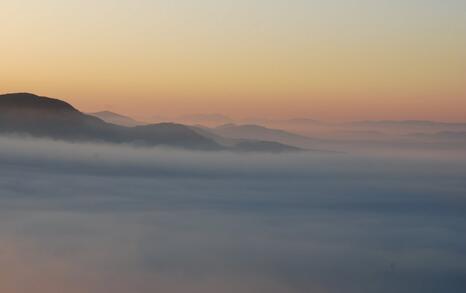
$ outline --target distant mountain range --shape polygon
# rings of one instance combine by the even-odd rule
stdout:
[[[236,139],[258,140],[267,141],[275,141],[284,144],[306,149],[309,150],[323,152],[330,152],[320,147],[323,141],[321,139],[317,139],[305,136],[284,130],[271,128],[255,124],[226,124],[220,126],[211,128],[203,127],[203,129],[218,136],[223,138]],[[247,143],[242,145],[246,147]],[[250,145],[249,148],[253,149]]]
[[[136,126],[147,124],[148,123],[141,122],[134,119],[130,117],[119,114],[109,111],[99,111],[101,112],[90,113],[88,114],[101,119],[105,121],[106,122],[118,125],[131,127]]]
[[[275,141],[288,144],[297,145],[303,145],[308,144],[313,141],[311,138],[290,132],[283,130],[265,127],[260,125],[250,124],[239,125],[235,124],[226,124],[221,126],[209,129],[216,134],[225,137],[237,139],[256,139],[268,141]]]
[[[439,131],[441,132],[429,133],[415,133],[408,135],[411,137],[422,138],[426,139],[455,140],[466,141],[466,131]]]
[[[349,124],[356,126],[384,127],[443,127],[466,128],[466,123],[457,123],[441,122],[425,120],[376,120],[372,121],[371,119],[366,121],[356,121]]]
[[[298,148],[275,142],[252,140],[242,140],[229,145],[222,144],[220,140],[213,139],[214,134],[206,135],[188,126],[174,123],[164,123],[130,127],[113,124],[93,116],[84,114],[69,104],[61,100],[43,97],[28,93],[15,93],[11,94],[0,95],[0,133],[17,134],[25,134],[33,136],[75,141],[86,141],[131,144],[145,146],[168,146],[181,148],[201,150],[270,151],[275,152],[300,150]]]
[[[194,124],[198,124],[217,125],[221,124],[230,123],[233,121],[231,118],[221,114],[189,114],[191,115],[186,115],[178,117],[175,121],[180,121],[185,123]]]
[[[278,121],[277,122],[286,124],[303,125],[311,125],[320,124],[321,122],[317,120],[306,118],[292,118],[290,119]]]

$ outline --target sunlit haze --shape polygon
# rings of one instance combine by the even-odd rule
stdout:
[[[236,118],[260,117],[277,118],[304,117],[327,120],[388,119],[423,119],[464,122],[466,103],[466,2],[459,0],[296,0],[292,1],[276,0],[202,0],[123,0],[113,1],[67,0],[17,0],[0,2],[0,92],[29,92],[65,99],[84,111],[109,110],[138,117],[157,116],[172,117],[192,113],[220,113]]]
[[[466,0],[8,0],[0,2],[0,293],[405,293],[466,293],[466,48]]]

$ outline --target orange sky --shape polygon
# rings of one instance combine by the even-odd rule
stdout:
[[[466,3],[458,0],[436,1],[303,0],[289,1],[204,0],[200,3],[188,0],[156,1],[140,0],[98,1],[18,0],[0,4],[3,16],[0,25],[0,92],[25,91],[65,99],[84,111],[110,110],[139,117],[161,116],[174,117],[188,113],[222,113],[236,118],[257,117],[282,118],[301,116],[326,120],[380,119],[429,119],[466,122]]]

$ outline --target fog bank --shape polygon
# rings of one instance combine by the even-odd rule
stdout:
[[[100,144],[82,144],[14,137],[0,137],[0,259],[3,265],[0,271],[0,292],[90,292],[226,292],[462,292],[466,291],[466,237],[462,232],[466,227],[466,157],[460,153],[423,151],[358,154],[326,154],[310,152],[291,154],[238,154],[227,152],[195,152],[155,148],[141,148]]]

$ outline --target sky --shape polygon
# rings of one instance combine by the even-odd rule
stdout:
[[[0,92],[28,92],[65,99],[83,111],[110,110],[138,117],[162,116],[173,117],[190,113],[222,113],[236,118],[263,117],[272,118],[307,117],[325,120],[393,119],[427,119],[449,121],[465,121],[466,93],[466,2],[459,0],[371,0],[238,0],[234,1],[220,0],[113,0],[92,1],[88,0],[19,0],[0,2]]]

